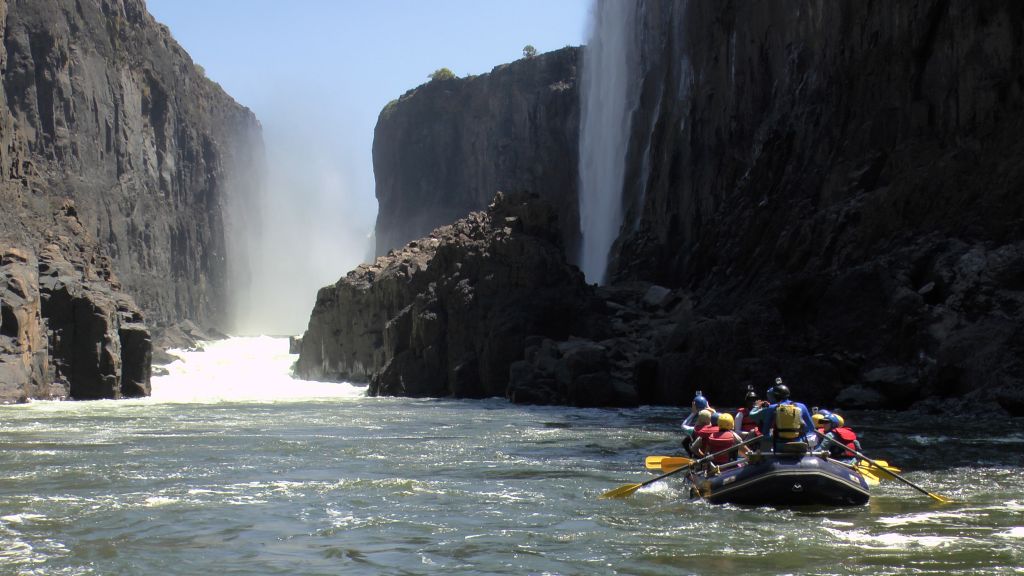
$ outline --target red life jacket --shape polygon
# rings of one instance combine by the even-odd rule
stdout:
[[[749,415],[748,411],[745,407],[737,409],[737,415],[742,414],[741,427],[741,432],[754,432],[755,435],[760,435],[760,432],[757,421]]]
[[[719,431],[718,427],[709,425],[699,426],[695,428],[694,434],[695,442],[697,438],[703,438],[705,445],[708,441],[708,438],[713,434]]]
[[[832,430],[844,446],[851,450],[856,450],[856,445],[857,437],[855,432],[848,427],[837,427]],[[853,457],[856,455],[852,452],[844,452],[843,457]]]
[[[725,430],[717,431],[712,434],[704,441],[707,447],[706,453],[711,454],[723,451],[739,443],[740,441],[732,430]],[[716,464],[724,464],[734,460],[736,456],[736,452],[727,452],[715,457],[712,461]]]

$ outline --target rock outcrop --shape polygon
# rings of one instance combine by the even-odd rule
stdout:
[[[224,327],[228,321],[229,261],[229,225],[241,226],[252,207],[245,200],[263,159],[259,125],[252,113],[232,100],[218,85],[206,78],[165,27],[148,15],[143,0],[35,0],[8,4],[3,29],[3,72],[4,110],[10,130],[3,130],[3,211],[0,228],[17,239],[38,240],[40,228],[67,197],[74,200],[79,219],[110,258],[127,291],[137,299],[152,324],[168,324],[188,317],[199,323]]]
[[[0,402],[25,401],[31,398],[52,399],[91,399],[147,396],[150,392],[151,348],[150,333],[135,302],[121,290],[110,259],[103,256],[78,219],[72,203],[68,202],[54,217],[38,256],[32,251],[9,246],[4,248],[0,259]]]
[[[502,396],[509,393],[510,364],[522,359],[527,341],[566,340],[571,336],[592,337],[608,332],[600,317],[592,313],[601,304],[576,268],[565,263],[555,209],[537,197],[498,194],[487,211],[474,213],[355,270],[334,285],[320,289],[295,369],[302,378],[370,381],[370,393],[386,395],[475,397]],[[570,402],[583,403],[588,392],[587,382],[569,378],[562,393]]]
[[[562,228],[562,240],[571,257],[579,243],[577,183],[579,115],[577,77],[581,49],[568,47],[557,51],[527,58],[494,68],[490,73],[459,79],[433,80],[410,91],[388,105],[380,114],[374,135],[373,158],[379,212],[375,231],[377,256],[383,254],[475,210],[484,210],[497,190],[535,193],[555,205]]]
[[[697,387],[726,401],[740,398],[747,382],[762,386],[781,373],[807,401],[829,402],[854,383],[876,393],[876,404],[901,408],[929,395],[986,397],[1019,414],[1023,387],[1024,219],[1024,145],[1018,135],[1024,127],[1024,10],[1012,2],[946,1],[824,4],[808,0],[777,5],[659,0],[642,5],[640,104],[634,115],[628,166],[636,166],[625,186],[628,211],[612,267],[616,279],[646,279],[693,292],[696,322],[683,327],[659,359],[660,400],[678,404]]]
[[[0,95],[0,291],[0,382],[0,402],[54,397],[113,398],[148,394],[152,344],[149,327],[190,319],[204,325],[225,327],[232,278],[245,276],[245,262],[229,261],[231,227],[244,226],[254,207],[244,199],[258,176],[262,155],[259,126],[251,112],[236,103],[202,73],[164,27],[147,14],[143,0],[38,0],[10,3],[0,0],[2,91]]]
[[[650,356],[637,360],[633,386],[643,401],[684,405],[697,387],[724,403],[739,402],[748,383],[762,389],[781,374],[807,402],[907,408],[922,398],[962,397],[1021,414],[1024,391],[1024,331],[1024,197],[1014,192],[1024,184],[1024,145],[1018,136],[1024,126],[1024,9],[1013,3],[942,0],[823,4],[816,0],[800,0],[783,5],[655,0],[637,4],[638,96],[628,139],[623,205],[626,212],[610,265],[612,282],[643,281],[666,287],[660,296],[683,294],[692,305],[685,318],[669,314]],[[375,142],[375,166],[381,210],[377,228],[383,250],[401,226],[427,228],[480,204],[493,182],[473,171],[500,164],[539,180],[506,186],[544,192],[549,173],[494,160],[493,146],[478,146],[499,128],[508,151],[542,133],[564,132],[561,118],[579,115],[558,102],[529,116],[537,123],[509,122],[506,108],[469,104],[495,97],[481,79],[432,82],[410,93],[382,113]],[[563,360],[571,345],[533,340],[512,381],[548,389],[555,373],[548,359]],[[579,149],[577,141],[550,139],[547,158],[565,158]],[[601,366],[601,352],[586,344],[587,366]],[[576,221],[575,208],[560,207],[561,220]],[[574,228],[565,238],[569,247],[579,234]],[[559,396],[540,391],[541,401]]]

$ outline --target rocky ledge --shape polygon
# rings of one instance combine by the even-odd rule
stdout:
[[[580,405],[636,403],[636,393],[625,379],[614,380],[591,339],[609,334],[610,328],[601,299],[576,268],[567,264],[561,248],[555,208],[538,198],[498,193],[486,212],[476,212],[353,271],[332,286],[321,289],[302,343],[296,369],[298,376],[309,379],[368,381],[373,395],[482,397],[507,396],[517,401],[570,403]],[[522,363],[526,349],[531,360],[551,368],[552,378],[545,380],[547,372]],[[510,366],[516,365],[510,386]]]
[[[151,338],[140,310],[131,297],[122,291],[120,282],[113,273],[111,260],[100,253],[95,242],[78,219],[73,203],[69,201],[54,215],[48,234],[41,247],[19,247],[0,241],[0,402],[24,402],[31,398],[52,399],[91,399],[147,396],[150,391]]]

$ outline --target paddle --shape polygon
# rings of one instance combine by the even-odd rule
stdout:
[[[720,455],[725,454],[740,447],[753,442],[761,440],[761,437],[755,437],[726,449],[706,456],[697,460],[686,466],[681,467],[644,482],[635,484],[627,484],[601,494],[600,498],[618,498],[628,496],[632,494],[641,488],[684,470],[692,469]]]
[[[930,492],[899,475],[876,462],[860,452],[844,446],[846,451],[853,454],[859,458],[870,463],[878,469],[923,493],[941,503],[952,503],[953,500],[944,496]],[[827,437],[823,434],[816,431],[817,435],[824,439]],[[829,439],[830,443],[833,440]]]
[[[645,460],[645,467],[648,469],[659,469],[663,471],[668,471],[691,464],[693,460],[686,457],[660,456],[648,456]]]

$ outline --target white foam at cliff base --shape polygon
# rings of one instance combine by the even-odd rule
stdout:
[[[1024,526],[1017,527],[1013,527],[1008,531],[997,534],[997,536],[1004,538],[1024,539]]]
[[[314,382],[292,378],[290,372],[297,355],[289,354],[287,338],[257,337],[237,337],[205,344],[203,351],[171,350],[180,359],[167,366],[169,374],[152,378],[152,400],[158,402],[185,403],[202,403],[224,401],[271,401],[361,397],[365,395],[364,388],[345,383]]]

